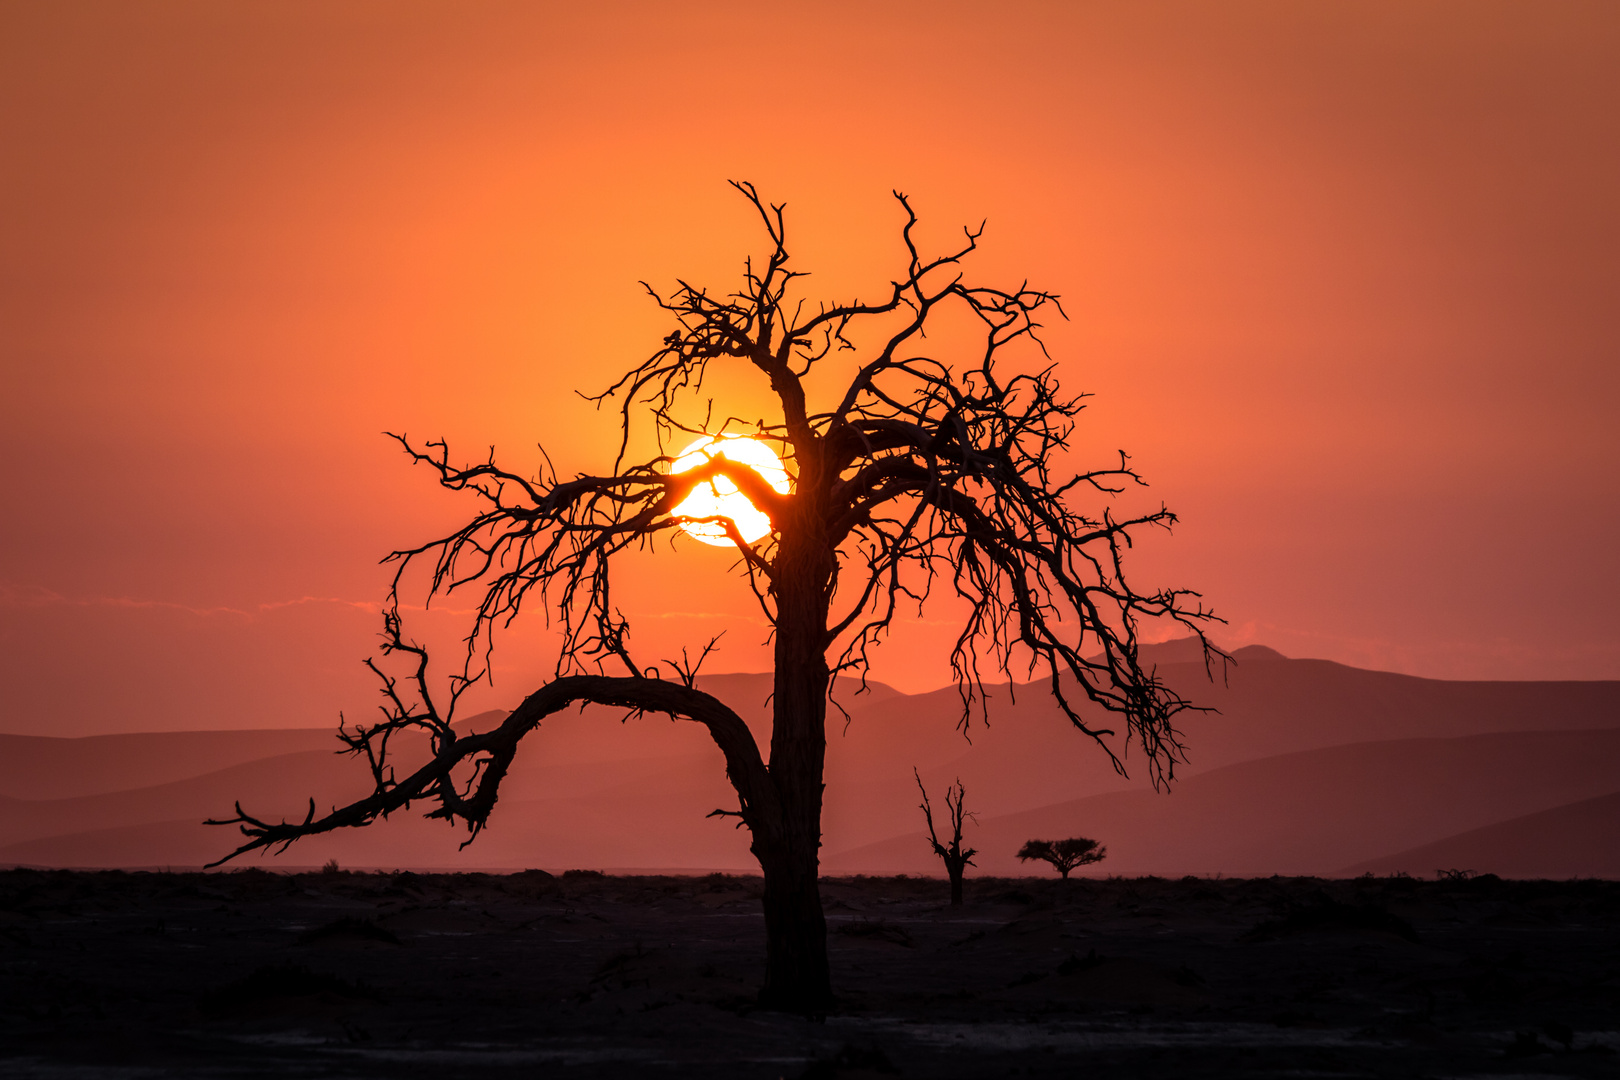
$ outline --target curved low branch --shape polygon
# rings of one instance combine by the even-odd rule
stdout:
[[[264,821],[250,816],[237,804],[234,818],[207,820],[210,825],[237,824],[250,841],[208,866],[217,866],[251,850],[279,845],[284,848],[300,838],[350,826],[363,825],[419,799],[436,798],[441,806],[426,816],[465,820],[475,839],[496,803],[499,787],[523,737],[536,728],[543,719],[576,703],[626,708],[636,713],[657,712],[703,724],[725,757],[728,775],[738,795],[743,818],[755,835],[769,840],[780,827],[781,814],[775,785],[764,764],[752,732],[734,711],[712,696],[695,688],[655,678],[581,675],[556,679],[529,696],[500,726],[488,732],[444,740],[434,758],[400,782],[380,782],[373,794],[316,819],[312,800],[310,813],[302,823]],[[480,769],[474,789],[463,795],[451,774],[458,765],[472,760]]]

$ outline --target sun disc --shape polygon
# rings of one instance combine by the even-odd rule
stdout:
[[[717,456],[750,467],[776,491],[786,494],[790,486],[789,478],[778,456],[764,442],[742,435],[703,436],[687,446],[671,465],[671,473],[682,473],[702,465]],[[751,544],[767,535],[771,528],[769,519],[727,477],[716,477],[711,481],[697,486],[670,513],[677,518],[725,517],[732,521],[745,541]],[[720,522],[685,521],[680,528],[699,542],[715,546],[731,546],[733,542]]]

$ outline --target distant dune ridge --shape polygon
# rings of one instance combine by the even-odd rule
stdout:
[[[1367,873],[1383,876],[1403,871],[1415,876],[1445,869],[1495,873],[1502,877],[1559,879],[1579,876],[1620,879],[1620,792],[1580,801],[1460,833],[1429,844],[1343,868],[1339,876],[1356,876]]]
[[[863,694],[845,682],[829,725],[824,865],[828,873],[940,873],[922,835],[912,766],[933,790],[960,776],[979,823],[968,828],[981,873],[1030,873],[1012,855],[1025,839],[1085,835],[1103,840],[1111,855],[1094,874],[1428,874],[1449,867],[1524,877],[1620,876],[1620,682],[1444,682],[1285,657],[1263,646],[1246,646],[1210,683],[1194,639],[1145,647],[1144,658],[1189,699],[1220,710],[1181,718],[1189,757],[1169,795],[1152,792],[1137,768],[1121,778],[1095,746],[1068,726],[1039,685],[992,688],[988,727],[976,711],[963,733],[955,689],[908,696],[876,682]],[[250,863],[416,868],[753,869],[746,833],[707,812],[735,806],[719,753],[695,724],[594,710],[554,717],[525,741],[485,835],[462,851],[463,830],[407,812],[362,830],[311,838],[280,857],[251,857]],[[199,824],[241,800],[250,813],[301,817],[312,795],[321,809],[367,792],[364,764],[336,753],[332,730],[174,732],[64,739],[0,735],[0,865],[103,867],[198,866],[235,847],[235,831]],[[768,728],[768,675],[706,676],[702,686],[732,704],[763,740]],[[504,714],[468,717],[468,729],[485,730]]]

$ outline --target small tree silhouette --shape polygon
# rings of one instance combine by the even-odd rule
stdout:
[[[924,812],[933,851],[944,861],[950,883],[951,906],[963,906],[963,879],[965,867],[973,864],[972,859],[977,849],[962,849],[962,830],[965,817],[973,817],[977,821],[976,815],[964,811],[965,787],[958,777],[954,787],[948,785],[945,800],[952,829],[952,835],[949,845],[942,844],[936,832],[928,795],[915,766],[914,773],[922,798],[921,808]]]
[[[1106,856],[1106,847],[1099,845],[1098,841],[1086,838],[1071,838],[1057,841],[1030,840],[1026,842],[1016,855],[1022,861],[1038,860],[1050,863],[1066,880],[1072,870],[1079,866],[1101,862]]]
[[[1062,390],[1039,334],[1044,313],[1063,314],[1055,295],[1020,284],[1001,288],[972,282],[964,265],[978,246],[982,225],[940,256],[921,254],[912,204],[899,192],[898,265],[870,301],[820,302],[802,295],[789,252],[783,207],[735,183],[765,231],[764,256],[745,260],[739,286],[721,292],[683,281],[668,295],[648,290],[671,325],[655,349],[593,400],[614,405],[619,430],[618,454],[604,473],[563,476],[547,457],[534,473],[513,472],[489,457],[461,464],[443,441],[394,436],[413,462],[477,505],[461,527],[388,556],[398,567],[383,615],[382,652],[408,668],[400,679],[371,662],[383,684],[383,720],[339,730],[347,749],[368,764],[375,791],[317,818],[313,799],[304,821],[267,821],[241,810],[216,824],[238,824],[246,841],[226,858],[373,821],[422,800],[432,817],[465,823],[472,841],[487,824],[521,740],[556,712],[588,703],[700,724],[721,750],[738,807],[762,872],[766,954],[762,1005],[817,1014],[833,1002],[818,880],[828,700],[839,672],[865,679],[871,649],[937,588],[964,600],[965,618],[951,655],[965,726],[984,699],[984,677],[1034,668],[1060,712],[1123,772],[1123,749],[1135,741],[1154,785],[1169,781],[1182,750],[1174,718],[1191,705],[1138,660],[1140,622],[1170,620],[1199,634],[1211,616],[1187,589],[1134,590],[1122,564],[1135,532],[1176,522],[1168,508],[1115,515],[1113,497],[1142,482],[1124,455],[1076,472],[1071,438],[1086,396]],[[764,748],[734,709],[697,687],[698,663],[638,656],[610,582],[623,554],[664,547],[695,524],[731,541],[737,571],[768,621],[774,651],[771,732]],[[453,726],[457,700],[488,673],[492,635],[537,606],[561,633],[555,672],[494,729],[471,733]],[[442,685],[429,678],[429,652],[403,633],[400,594],[408,566],[429,568],[428,598],[469,591],[474,612],[461,665]],[[677,473],[674,440],[744,435],[778,449],[790,476],[785,494],[747,465],[715,452],[705,464]],[[680,508],[696,488],[730,483],[769,521],[767,534],[750,541],[727,515],[690,516]],[[757,422],[711,418],[703,381],[712,370],[759,380],[762,416]],[[1204,642],[1206,665],[1225,654]]]

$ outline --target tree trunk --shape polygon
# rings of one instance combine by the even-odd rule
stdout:
[[[777,599],[773,725],[769,767],[781,805],[780,831],[773,841],[754,846],[765,877],[766,975],[760,998],[767,1007],[823,1015],[832,1004],[825,921],[818,885],[827,695],[830,678],[824,652],[828,588],[834,564],[830,553],[813,538],[784,535],[772,587]]]
[[[832,1001],[826,943],[826,927],[818,886],[824,738],[826,667],[821,662],[821,687],[784,687],[784,667],[779,659],[777,669],[775,715],[770,770],[778,788],[782,809],[781,832],[769,846],[756,839],[755,850],[764,874],[764,912],[766,924],[766,976],[759,1000],[768,1007],[813,1014],[825,1014]]]
[[[763,903],[766,928],[766,974],[759,1001],[765,1007],[810,1015],[824,1015],[831,1007],[832,999],[826,941],[826,927],[817,884],[817,861],[813,855],[808,861],[784,852],[785,857],[761,859],[765,885]]]
[[[963,907],[963,882],[965,866],[961,865],[947,865],[950,882],[950,904],[954,907]]]

